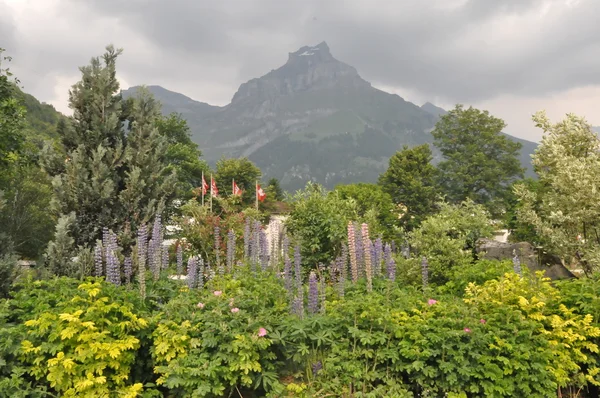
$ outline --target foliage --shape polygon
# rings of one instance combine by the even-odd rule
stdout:
[[[276,178],[272,178],[268,180],[266,192],[267,190],[267,195],[272,196],[274,200],[278,201],[282,201],[284,198],[284,192],[280,185],[280,181]]]
[[[383,191],[381,187],[375,184],[359,183],[358,184],[338,185],[331,194],[338,193],[342,199],[346,200],[351,199],[356,203],[359,218],[373,217],[377,220],[377,224],[382,233],[384,239],[389,240],[394,240],[397,236],[398,216],[393,202],[389,194]]]
[[[242,205],[255,205],[255,183],[261,178],[261,171],[257,166],[246,158],[221,158],[216,164],[216,172],[214,177],[217,183],[219,191],[219,195],[224,196],[230,196],[232,192],[232,182],[235,178],[236,185],[242,190]]]
[[[416,227],[427,217],[435,211],[440,192],[436,184],[437,169],[431,164],[432,154],[428,144],[424,144],[412,148],[404,147],[390,158],[388,168],[379,178],[379,183],[385,192],[391,195],[393,202],[401,208],[400,221],[405,229],[409,231]]]
[[[202,173],[208,176],[209,170],[208,164],[200,158],[202,154],[197,145],[191,140],[190,131],[186,121],[178,114],[172,114],[165,116],[161,116],[155,121],[159,134],[166,138],[168,145],[165,161],[169,165],[167,170],[174,170],[178,180],[178,197],[183,198],[190,199],[192,195],[192,190],[202,185]]]
[[[409,243],[418,254],[419,258],[415,259],[414,266],[420,266],[421,255],[426,257],[429,263],[429,281],[438,284],[442,284],[448,281],[452,271],[456,267],[465,267],[472,262],[476,243],[478,239],[492,236],[494,229],[486,209],[470,200],[469,200],[457,205],[440,203],[440,212],[427,218],[418,228],[409,234]]]
[[[211,212],[206,205],[202,206],[195,198],[191,200],[181,207],[182,216],[178,219],[178,225],[182,228],[181,235],[191,247],[191,252],[195,254],[199,254],[205,259],[214,263],[214,235],[215,227],[219,227],[222,236],[220,240],[224,246],[226,241],[225,237],[229,230],[233,230],[237,238],[237,242],[241,242],[244,232],[245,219],[249,217],[255,220],[259,220],[261,216],[259,212],[252,208],[248,208],[242,211],[238,211],[237,205],[232,198],[214,198],[215,203],[219,203],[218,208],[220,212]],[[242,250],[240,244],[238,244],[239,252]],[[224,254],[225,247],[220,248]]]
[[[518,214],[520,222],[532,224],[537,232],[543,239],[547,249],[559,255],[568,262],[578,262],[588,274],[600,267],[600,205],[597,199],[597,187],[600,183],[600,139],[584,118],[569,113],[564,121],[552,124],[544,113],[540,112],[534,116],[535,125],[544,131],[542,142],[533,157],[533,163],[544,189],[537,192],[521,184],[514,188],[520,203]]]
[[[349,221],[355,221],[358,217],[358,209],[355,201],[343,199],[340,193],[334,191],[329,195],[321,185],[308,183],[304,191],[299,191],[289,199],[292,209],[285,223],[288,230],[300,245],[304,265],[312,268],[321,263],[327,264],[335,258],[341,247],[341,243],[346,240],[347,236],[346,228]]]
[[[55,240],[49,243],[46,251],[47,267],[50,272],[54,275],[61,276],[73,276],[76,272],[76,268],[73,259],[75,251],[74,240],[71,236],[70,232],[76,216],[72,213],[61,217],[58,221],[56,227]]]
[[[164,315],[153,334],[154,340],[153,354],[156,359],[156,371],[160,376],[156,383],[168,387],[173,397],[214,397],[229,396],[240,392],[239,388],[268,392],[281,391],[281,386],[277,378],[277,354],[271,349],[272,343],[270,334],[288,312],[285,290],[272,275],[253,277],[247,276],[239,279],[226,278],[213,280],[210,288],[201,292],[185,292],[165,306]],[[267,335],[260,335],[261,327]]]
[[[52,175],[55,194],[53,205],[58,214],[64,215],[74,212],[75,218],[71,233],[76,245],[91,247],[101,236],[103,226],[112,229],[126,241],[133,241],[133,232],[140,225],[149,221],[157,213],[161,213],[169,202],[174,188],[175,176],[166,169],[166,141],[159,133],[154,124],[160,115],[159,104],[143,89],[137,98],[129,102],[123,102],[119,93],[119,84],[116,78],[116,60],[121,52],[109,46],[103,57],[103,64],[99,58],[92,58],[90,65],[81,68],[82,80],[75,84],[70,93],[69,102],[74,113],[70,121],[58,125],[61,142],[57,150],[46,146],[43,167]]]
[[[3,62],[10,61],[11,57],[3,56],[4,49],[0,48],[0,171],[7,167],[17,159],[17,155],[24,143],[24,137],[22,133],[25,112],[24,108],[15,97],[15,87],[12,81],[12,74],[9,69],[3,67]]]
[[[444,159],[438,166],[440,183],[448,199],[455,203],[470,199],[477,203],[485,205],[494,216],[503,215],[505,195],[511,182],[524,175],[518,159],[521,144],[512,141],[502,134],[502,129],[506,126],[503,120],[494,117],[486,111],[481,111],[472,107],[466,109],[460,104],[441,117],[432,132],[435,146],[442,152]]]

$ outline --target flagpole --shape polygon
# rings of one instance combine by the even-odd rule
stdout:
[[[255,198],[256,210],[258,210],[258,184],[256,179],[255,184]]]
[[[210,194],[210,199],[209,197],[210,205],[210,210],[212,213],[212,206],[213,188],[213,177],[211,172]]]
[[[202,170],[201,190],[201,194],[202,198],[201,203],[204,208],[204,195],[205,197],[204,188],[204,183],[205,179],[204,178],[204,174]]]

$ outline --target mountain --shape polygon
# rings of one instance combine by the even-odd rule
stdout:
[[[331,188],[337,184],[364,181],[374,181],[386,169],[390,157],[404,145],[412,146],[432,142],[431,130],[443,110],[429,103],[420,107],[394,94],[390,94],[375,88],[360,76],[355,68],[334,58],[327,44],[323,42],[315,46],[305,46],[288,55],[288,60],[284,65],[259,78],[252,79],[241,85],[227,106],[217,107],[196,101],[158,86],[149,86],[150,91],[163,103],[163,113],[180,112],[187,119],[194,141],[198,143],[209,163],[214,164],[221,156],[232,157],[246,156],[260,167],[266,176],[279,178],[282,186],[288,190],[302,189],[308,180],[317,181]],[[138,88],[133,87],[123,92],[124,96],[133,95]],[[439,161],[439,152],[434,154]]]

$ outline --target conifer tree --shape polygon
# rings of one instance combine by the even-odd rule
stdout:
[[[58,128],[62,143],[57,149],[45,148],[44,168],[53,176],[54,197],[53,207],[61,217],[74,212],[75,217],[70,228],[70,233],[75,245],[90,248],[102,235],[102,229],[106,227],[114,231],[120,238],[120,243],[126,247],[134,243],[135,232],[138,226],[153,219],[155,214],[161,213],[172,198],[174,179],[173,173],[168,171],[164,155],[166,142],[158,133],[155,124],[160,115],[160,106],[145,90],[130,101],[124,101],[119,93],[119,83],[116,77],[116,61],[122,50],[108,46],[103,58],[92,58],[90,65],[80,68],[82,79],[73,86],[69,94],[69,105],[74,115]]]

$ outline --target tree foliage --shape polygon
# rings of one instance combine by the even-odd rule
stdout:
[[[401,225],[408,230],[412,230],[421,223],[424,219],[435,211],[437,201],[440,193],[436,183],[436,168],[431,164],[432,154],[428,144],[424,144],[412,148],[404,147],[390,158],[388,168],[379,178],[379,183],[383,189],[401,209]]]
[[[255,201],[255,185],[256,181],[260,180],[262,174],[260,169],[256,165],[246,158],[221,158],[216,165],[216,172],[214,176],[219,190],[219,195],[230,196],[232,192],[232,180],[235,180],[236,185],[243,191],[242,196],[242,204],[253,205]]]
[[[533,157],[533,163],[543,189],[537,192],[521,184],[514,188],[520,202],[518,216],[522,222],[532,224],[539,235],[543,238],[547,249],[561,256],[568,262],[572,261],[580,263],[586,272],[597,270],[600,265],[600,203],[598,199],[598,187],[600,187],[600,139],[584,118],[569,113],[563,121],[552,124],[543,111],[533,116],[536,126],[543,130],[544,136],[541,143]]]
[[[493,215],[500,215],[504,209],[503,202],[510,185],[514,180],[523,176],[523,171],[519,161],[520,144],[509,140],[501,131],[507,126],[502,120],[490,115],[488,111],[483,111],[470,107],[466,109],[461,104],[441,117],[432,132],[435,146],[442,152],[444,159],[438,166],[440,173],[439,178],[440,184],[450,201],[457,203],[469,198],[477,203],[484,204]]]
[[[74,117],[58,126],[61,142],[57,150],[46,146],[44,167],[53,178],[54,193],[53,206],[57,213],[63,215],[72,213],[76,216],[71,229],[71,235],[78,246],[92,246],[101,236],[102,227],[107,227],[120,235],[125,246],[133,239],[133,233],[140,224],[148,222],[157,213],[161,213],[172,197],[176,176],[166,166],[167,143],[154,125],[160,117],[159,103],[146,91],[141,91],[137,98],[127,103],[123,102],[119,93],[119,83],[116,78],[116,61],[121,52],[108,45],[103,58],[92,58],[90,65],[80,68],[83,77],[70,91],[69,102]]]

